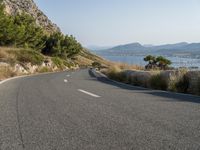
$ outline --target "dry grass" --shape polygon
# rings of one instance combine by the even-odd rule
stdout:
[[[113,68],[112,67],[114,66],[122,70],[144,70],[144,67],[137,65],[132,65],[124,63],[119,62],[121,63],[117,62],[108,62],[109,67]]]
[[[80,66],[91,66],[93,62],[93,61],[85,57],[81,56],[77,56],[75,62],[76,60],[76,63]]]
[[[0,59],[6,58],[7,57],[7,53],[3,50],[0,48]]]
[[[0,62],[4,62],[8,63],[12,65],[16,63],[17,59],[15,55],[15,54],[12,53],[19,50],[20,49],[8,47],[0,47]]]
[[[0,66],[0,80],[7,79],[5,78],[13,77],[17,75],[9,66]]]
[[[12,65],[16,60],[13,54],[8,53],[14,49],[7,47],[0,47],[0,62],[3,62],[8,63]],[[15,76],[17,75],[9,65],[8,66],[6,65],[1,65],[0,68],[0,80]]]
[[[46,67],[42,67],[36,70],[38,71],[36,72],[41,73],[52,72],[54,71],[50,68]]]
[[[143,70],[145,69],[141,66],[135,65],[131,65],[124,63],[111,62],[107,62],[108,67],[105,69],[103,69],[100,71],[106,74],[117,74],[123,71],[128,70]]]

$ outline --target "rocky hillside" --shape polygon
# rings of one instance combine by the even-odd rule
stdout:
[[[59,27],[55,24],[51,22],[45,14],[40,10],[39,10],[37,6],[33,0],[0,0],[1,1],[2,1],[5,6],[5,12],[11,15],[15,15],[15,14],[24,12],[27,13],[35,18],[37,24],[43,28],[48,32],[46,33],[51,33],[55,32],[60,31]]]
[[[88,51],[83,48],[81,44],[77,41],[75,37],[64,34],[60,32],[59,28],[48,19],[46,15],[41,12],[36,5],[33,0],[0,0],[0,3],[4,3],[4,6],[0,5],[0,30],[0,39],[0,80],[11,77],[19,75],[58,71],[70,69],[76,69],[80,67],[86,67],[91,66],[94,62],[98,62],[102,64],[108,63],[106,61],[99,57],[92,54]],[[35,17],[36,23],[34,20],[31,16]],[[37,27],[39,24],[43,29]],[[42,31],[47,31],[47,34]],[[49,34],[49,36],[45,35]]]

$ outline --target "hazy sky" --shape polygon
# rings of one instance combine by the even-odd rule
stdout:
[[[106,45],[111,46],[126,43],[139,42],[143,44],[154,44],[173,43],[185,41],[188,42],[200,42],[200,0],[35,0],[39,7],[52,21],[58,25],[65,34],[73,34],[84,46],[93,45],[105,46]]]

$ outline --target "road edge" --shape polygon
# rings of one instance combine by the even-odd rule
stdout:
[[[48,74],[59,73],[59,72],[46,72],[44,73],[39,73],[35,74],[23,75],[13,77],[2,80],[0,80],[0,85],[12,80],[21,78],[30,77],[42,75]],[[64,71],[60,71],[60,74],[62,72],[66,72]],[[68,71],[70,71],[69,69]],[[67,70],[66,69],[66,71],[67,71]]]

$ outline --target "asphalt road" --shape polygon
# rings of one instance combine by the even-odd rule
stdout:
[[[65,72],[28,77],[16,79],[0,84],[0,150],[144,150],[168,149],[177,150],[200,150],[200,97],[167,93],[159,91],[146,90],[115,83],[99,76],[95,78],[92,73],[87,70],[82,70],[74,72]]]

